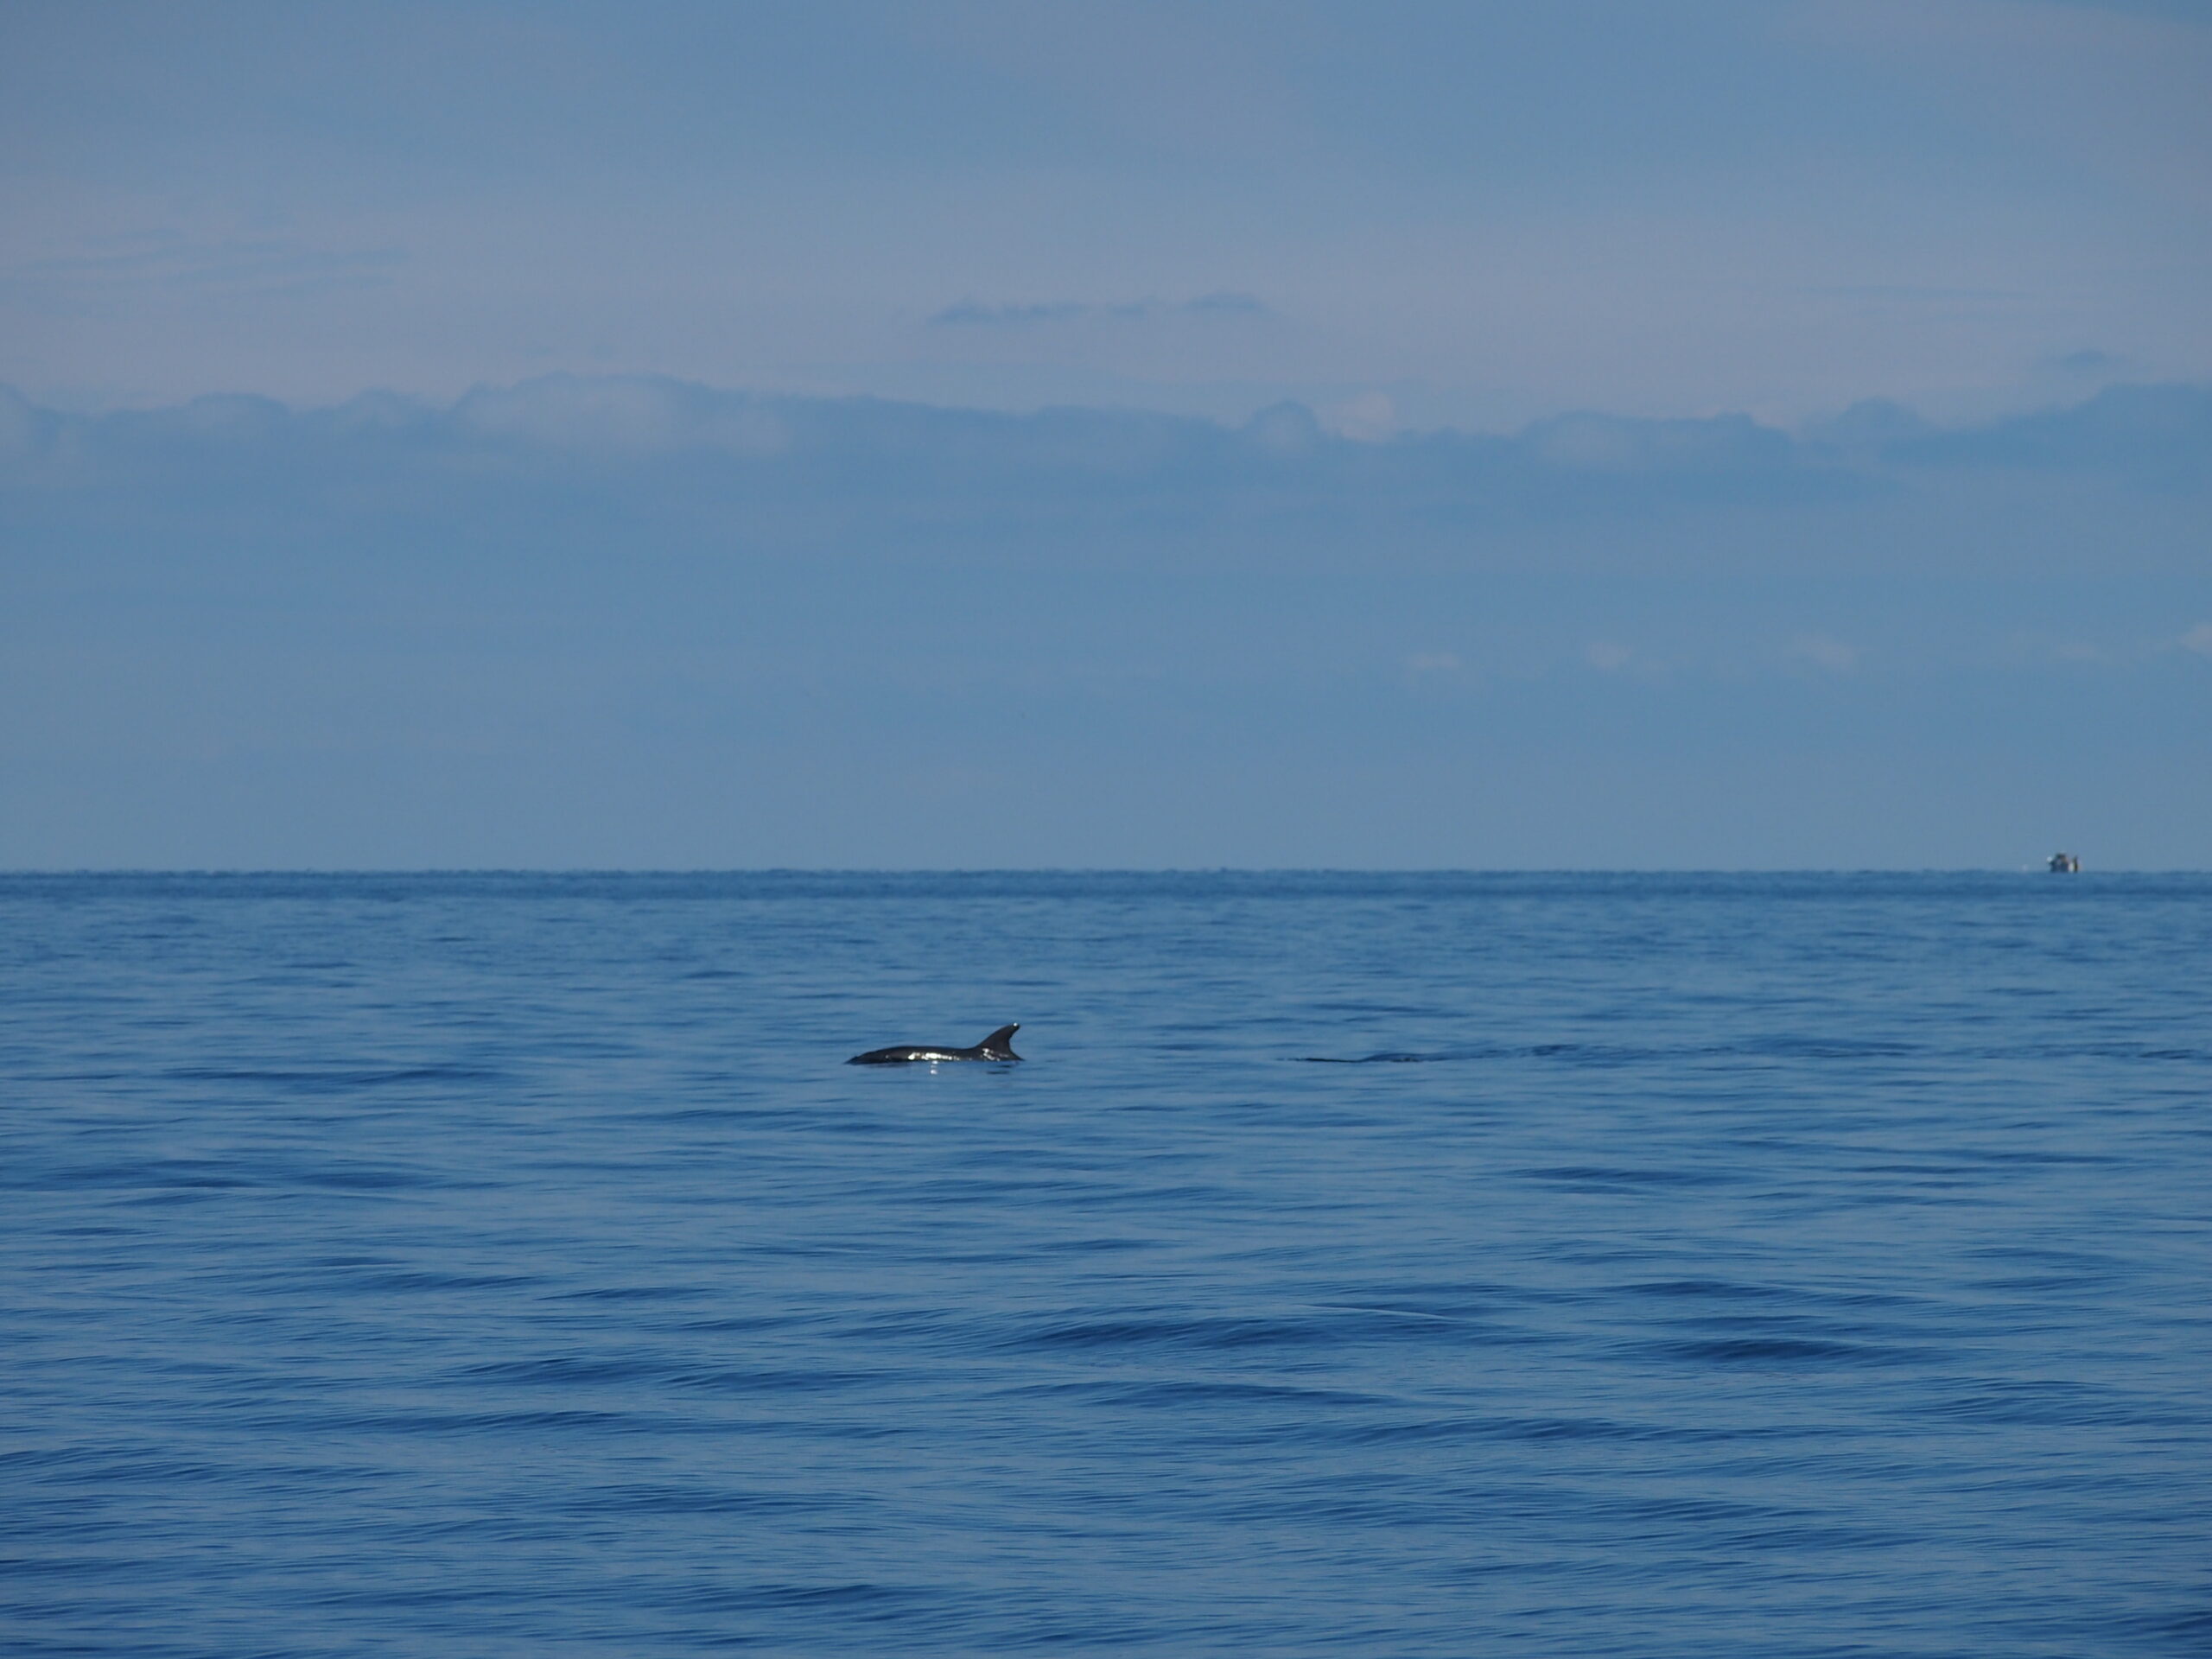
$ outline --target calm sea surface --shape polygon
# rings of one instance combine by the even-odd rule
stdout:
[[[2212,1647],[2212,877],[1116,875],[0,878],[0,1650],[23,1656],[1226,1653],[1277,1655],[2180,1655]],[[1012,1020],[1026,1065],[849,1068],[848,1054],[893,1041],[971,1042]]]

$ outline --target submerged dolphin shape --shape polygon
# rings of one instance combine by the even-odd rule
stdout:
[[[1010,1041],[1020,1025],[1011,1024],[997,1028],[974,1047],[963,1048],[923,1046],[895,1046],[871,1051],[852,1057],[848,1065],[880,1065],[919,1062],[980,1061],[1000,1062],[1019,1061],[1022,1058],[1010,1049]]]

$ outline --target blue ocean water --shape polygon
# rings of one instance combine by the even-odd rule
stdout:
[[[2212,1645],[2212,878],[1975,876],[969,875],[6,877],[0,900],[0,1648],[19,1656],[853,1654],[2181,1655]],[[846,1055],[893,1041],[969,1042],[1012,1020],[1025,1065],[855,1069]]]

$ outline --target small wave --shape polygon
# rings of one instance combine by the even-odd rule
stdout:
[[[389,1270],[344,1275],[349,1287],[365,1291],[384,1291],[413,1294],[518,1288],[541,1281],[537,1275],[516,1274],[500,1274],[451,1273],[424,1270]]]
[[[675,1284],[645,1284],[595,1287],[563,1293],[556,1300],[602,1302],[641,1302],[664,1300],[683,1300],[710,1294],[709,1286]]]
[[[565,1356],[523,1360],[489,1362],[461,1368],[454,1376],[456,1381],[530,1386],[563,1386],[587,1383],[635,1382],[653,1376],[664,1369],[657,1363],[632,1358],[589,1358]]]
[[[1901,1363],[1913,1357],[1891,1349],[1825,1338],[1775,1336],[1746,1336],[1671,1340],[1647,1344],[1647,1351],[1666,1357],[1706,1363],[1760,1366],[1839,1365],[1867,1366]]]
[[[1612,1066],[1637,1064],[1662,1057],[1662,1050],[1573,1042],[1548,1042],[1528,1045],[1484,1045],[1433,1052],[1385,1051],[1358,1056],[1311,1055],[1293,1057],[1297,1063],[1340,1065],[1414,1064],[1469,1064],[1516,1059],[1568,1059],[1590,1066]],[[1738,1052],[1725,1046],[1706,1046],[1671,1052],[1671,1058],[1696,1058]]]
[[[449,1183],[420,1171],[385,1166],[362,1166],[320,1167],[293,1172],[289,1183],[327,1191],[344,1192],[378,1192],[444,1185]]]
[[[1307,1316],[1225,1315],[1212,1317],[1069,1319],[1041,1325],[1008,1338],[1002,1345],[1022,1349],[1155,1349],[1216,1351],[1313,1348],[1351,1343],[1370,1345],[1395,1343],[1424,1344],[1446,1339],[1492,1343],[1529,1340],[1527,1337],[1480,1319],[1439,1315],[1387,1308],[1309,1305],[1313,1311]]]
[[[2078,1382],[2019,1379],[1987,1382],[1926,1408],[1932,1416],[1981,1424],[2087,1427],[2143,1423],[2141,1406],[2113,1389]]]
[[[1308,1345],[1330,1339],[1320,1323],[1243,1317],[1211,1319],[1156,1319],[1073,1320],[1046,1325],[1013,1338],[1007,1345],[1020,1348],[1065,1349],[1099,1349],[1146,1347],[1231,1349]]]
[[[221,1191],[261,1185],[253,1176],[210,1160],[151,1159],[87,1165],[29,1173],[24,1179],[5,1181],[5,1185],[64,1189],[161,1189],[166,1191]]]
[[[892,1605],[905,1606],[936,1600],[937,1592],[919,1587],[851,1582],[818,1585],[794,1584],[748,1586],[700,1588],[671,1598],[672,1605],[708,1611],[728,1612],[777,1609],[827,1611],[846,1608],[887,1609]]]
[[[561,1389],[612,1386],[657,1388],[730,1395],[816,1394],[881,1385],[882,1372],[785,1367],[701,1368],[695,1363],[655,1356],[555,1356],[527,1360],[493,1362],[458,1368],[443,1379],[454,1386]]]
[[[1615,1066],[1643,1064],[1659,1060],[1724,1059],[1844,1061],[1906,1058],[1924,1052],[1915,1045],[1888,1039],[1857,1039],[1831,1037],[1772,1036],[1669,1047],[1575,1041],[1555,1041],[1513,1045],[1478,1045],[1431,1052],[1389,1050],[1351,1056],[1307,1055],[1292,1057],[1299,1063],[1338,1065],[1476,1063],[1512,1059],[1564,1059],[1592,1066]],[[2176,1059],[2202,1058],[2189,1051],[2147,1051],[2130,1057]]]
[[[1089,1404],[1171,1409],[1211,1404],[1230,1407],[1256,1405],[1299,1408],[1332,1408],[1351,1411],[1373,1411],[1384,1403],[1382,1397],[1371,1393],[1313,1385],[1196,1379],[1139,1381],[1111,1380],[1065,1380],[1020,1384],[1004,1391],[1009,1396],[1077,1401]]]
[[[465,1065],[431,1065],[416,1066],[315,1070],[267,1068],[191,1066],[170,1069],[162,1075],[180,1082],[257,1085],[315,1093],[338,1093],[402,1084],[429,1083],[476,1083],[495,1080],[505,1075],[496,1069]]]
[[[1578,1191],[1603,1191],[1655,1187],[1694,1187],[1727,1185],[1739,1177],[1721,1171],[1588,1166],[1567,1166],[1527,1169],[1520,1173],[1528,1178],[1559,1184]]]
[[[836,1507],[836,1499],[805,1493],[752,1491],[651,1482],[631,1482],[592,1488],[556,1506],[561,1513],[586,1517],[656,1515],[681,1516],[755,1516],[799,1513]]]
[[[1632,1293],[1645,1295],[1698,1300],[1768,1300],[1802,1296],[1801,1292],[1712,1278],[1696,1278],[1639,1282],[1624,1287]]]
[[[1357,1057],[1297,1056],[1298,1063],[1346,1065],[1391,1064],[1417,1064],[1432,1063],[1459,1057],[1400,1052],[1383,1052]]]

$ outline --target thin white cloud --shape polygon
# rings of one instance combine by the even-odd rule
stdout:
[[[1393,436],[1400,429],[1398,412],[1391,397],[1377,390],[1362,393],[1329,410],[1328,427],[1339,435],[1356,442],[1381,442]]]
[[[388,464],[377,450],[345,447],[378,434],[409,433],[409,453],[422,455],[493,448],[558,467],[578,456],[632,457],[696,451],[806,465],[782,474],[796,493],[850,502],[866,494],[970,496],[981,505],[1011,492],[1032,500],[1086,499],[1109,482],[1133,499],[1237,501],[1250,487],[1295,488],[1306,503],[1397,521],[1424,538],[1444,526],[1592,521],[1654,509],[1726,505],[1813,512],[1937,489],[2013,490],[2015,475],[2103,474],[2167,493],[2201,493],[2212,459],[2212,391],[2183,386],[2111,390],[2074,407],[1971,429],[1909,428],[1920,435],[1878,445],[1829,443],[1734,417],[1672,421],[1594,415],[1537,423],[1512,436],[1433,431],[1401,437],[1395,406],[1379,392],[1332,408],[1325,420],[1303,404],[1274,404],[1241,426],[1134,410],[1061,406],[1027,415],[863,398],[817,398],[727,391],[663,378],[553,376],[474,390],[446,407],[382,392],[297,413],[270,399],[232,395],[107,416],[66,416],[11,394],[0,399],[0,449],[32,469],[69,449],[121,476],[160,446],[218,443],[245,461],[257,453],[280,469],[311,450],[333,467]],[[1837,671],[1855,660],[1856,645],[1808,636],[1796,654]]]
[[[721,449],[741,454],[766,455],[782,449],[787,436],[775,414],[746,399],[674,381],[650,378],[584,378],[558,375],[503,388],[480,388],[461,399],[451,413],[454,424],[470,435],[563,448],[629,453],[682,448]]]
[[[1833,673],[1847,673],[1856,668],[1861,654],[1857,647],[1825,636],[1806,634],[1796,637],[1791,643],[1789,653],[1794,658]]]
[[[1093,321],[1141,322],[1171,318],[1259,318],[1272,315],[1268,307],[1253,295],[1224,290],[1176,302],[1153,298],[1108,303],[1072,301],[992,304],[969,299],[935,313],[928,321],[935,327],[1017,328]]]
[[[0,269],[0,283],[20,293],[81,300],[93,296],[112,297],[118,289],[140,289],[257,294],[299,294],[388,285],[409,257],[400,247],[324,247],[292,236],[238,236],[198,238],[149,233],[142,237],[92,238],[87,251],[24,260]]]
[[[1632,419],[1596,413],[1579,413],[1539,423],[1527,430],[1522,441],[1535,457],[1564,469],[1599,473],[1726,472],[1770,465],[1787,457],[1790,446],[1785,435],[1739,415],[1688,420]]]
[[[2041,359],[2037,366],[2081,378],[2107,378],[2127,372],[2133,365],[2130,359],[2123,355],[2096,348],[2083,348],[2048,355]]]

